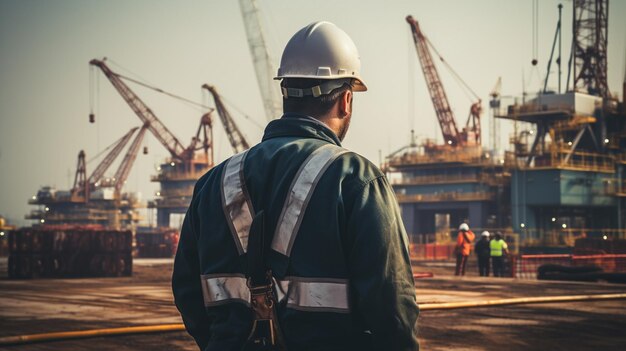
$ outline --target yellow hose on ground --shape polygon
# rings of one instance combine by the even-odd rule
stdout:
[[[421,311],[454,309],[486,307],[508,305],[543,303],[556,303],[582,301],[610,300],[619,299],[626,299],[626,293],[620,293],[616,294],[577,295],[555,296],[533,297],[515,298],[481,301],[459,302],[423,304],[419,306]]]
[[[185,331],[184,324],[162,324],[160,325],[139,326],[76,331],[48,333],[0,337],[0,346],[16,345],[40,342],[108,336],[164,332]],[[566,302],[626,299],[626,293],[621,293],[617,294],[576,295],[562,296],[554,296],[500,299],[496,300],[422,304],[419,306],[421,311],[442,310],[453,309],[486,307],[507,305],[545,303],[557,303]]]
[[[178,331],[185,331],[184,324],[163,324],[161,325],[139,326],[115,328],[98,329],[78,331],[59,332],[23,335],[3,337],[0,338],[0,346],[11,345],[26,344],[40,342],[46,342],[60,340],[88,338],[94,337],[149,333],[169,332]]]

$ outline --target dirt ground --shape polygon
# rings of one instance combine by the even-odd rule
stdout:
[[[0,337],[5,336],[49,332],[181,322],[172,300],[170,289],[171,259],[139,259],[135,261],[134,276],[125,278],[79,279],[11,280],[6,279],[6,259],[0,259]],[[626,350],[626,299],[613,301],[543,304],[422,312],[419,322],[421,350]],[[419,262],[414,264],[415,271],[432,271],[436,277],[416,280],[417,303],[488,300],[501,298],[626,292],[626,285],[515,280],[511,278],[477,278],[470,265],[467,277],[459,278],[450,275],[453,269],[452,262]],[[5,347],[9,350],[82,350],[89,349],[122,351],[127,350],[197,350],[194,341],[183,332],[96,338]]]

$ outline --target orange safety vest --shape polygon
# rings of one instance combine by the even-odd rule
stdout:
[[[458,252],[465,256],[469,256],[470,255],[471,247],[471,243],[474,239],[475,238],[475,234],[470,230],[470,231],[465,232],[465,234],[461,231],[458,232],[457,239],[457,246]]]

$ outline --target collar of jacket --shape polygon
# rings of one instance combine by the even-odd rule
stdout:
[[[264,132],[263,141],[273,138],[280,137],[291,137],[314,138],[318,139],[341,146],[340,140],[332,130],[324,124],[311,116],[289,113],[285,114],[279,119],[271,121],[267,126]]]

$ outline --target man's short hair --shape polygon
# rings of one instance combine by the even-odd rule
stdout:
[[[283,97],[283,113],[298,113],[308,115],[314,117],[321,116],[329,112],[336,102],[345,91],[352,91],[352,87],[348,82],[333,90],[329,93],[315,97],[309,95],[301,97]],[[289,78],[282,80],[281,87],[289,88],[308,89],[324,83],[325,80],[315,79]]]

